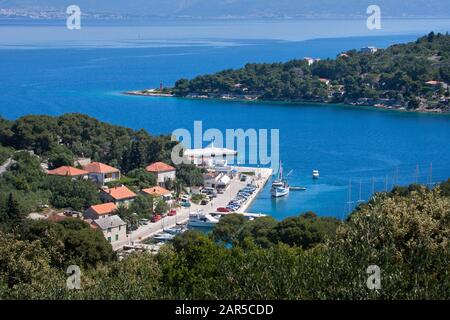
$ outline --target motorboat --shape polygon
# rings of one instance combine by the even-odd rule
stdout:
[[[171,240],[176,236],[173,234],[165,233],[162,233],[158,234],[153,237],[155,240],[162,241],[167,241]]]
[[[318,170],[313,170],[312,175],[313,179],[318,179],[320,175]]]
[[[191,227],[214,227],[219,221],[220,220],[216,218],[209,214],[205,214],[202,212],[199,212],[195,213],[191,213],[189,217],[188,226]]]

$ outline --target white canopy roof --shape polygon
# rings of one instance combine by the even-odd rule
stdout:
[[[230,182],[230,178],[226,175],[223,175],[219,182],[220,183],[224,185],[226,185]]]

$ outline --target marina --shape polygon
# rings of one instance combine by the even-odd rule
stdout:
[[[227,214],[232,213],[241,214],[249,220],[255,219],[266,216],[264,213],[251,213],[247,212],[248,209],[272,176],[273,169],[269,168],[236,167],[232,170],[237,173],[230,181],[228,186],[223,193],[218,193],[207,205],[203,205],[190,202],[190,207],[181,206],[177,210],[177,214],[173,216],[167,216],[156,222],[142,225],[136,230],[131,232],[126,240],[113,244],[114,249],[128,252],[133,249],[145,250],[153,252],[157,252],[162,244],[173,239],[175,236],[184,232],[190,228],[211,228],[219,222],[220,218]],[[217,212],[216,208],[225,208],[232,199],[236,197],[241,190],[249,185],[254,185],[254,192],[243,201],[237,210],[226,212]],[[241,181],[239,173],[253,173],[248,181]],[[142,244],[147,244],[147,246],[142,246]],[[186,200],[190,197],[184,197]]]

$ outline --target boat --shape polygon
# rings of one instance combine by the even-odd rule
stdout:
[[[290,191],[303,191],[307,190],[307,188],[302,186],[290,186]]]
[[[188,226],[191,227],[214,227],[219,221],[220,220],[214,217],[210,214],[205,214],[202,212],[197,212],[195,213],[191,213],[189,217]]]
[[[279,175],[277,179],[273,181],[271,191],[271,195],[276,198],[285,196],[289,194],[290,190],[290,188],[287,182],[283,178],[283,173],[282,164],[280,160],[280,164]]]
[[[178,226],[166,229],[164,229],[164,232],[170,234],[174,235],[178,235],[184,233],[187,229],[184,225],[180,225]]]
[[[313,170],[312,175],[313,179],[318,179],[320,175],[318,170]]]
[[[167,241],[171,240],[176,236],[173,234],[163,233],[159,233],[161,234],[158,234],[153,237],[155,240],[162,241]]]

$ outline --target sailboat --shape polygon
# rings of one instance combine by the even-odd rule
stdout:
[[[273,181],[272,185],[271,192],[272,197],[276,197],[276,198],[285,196],[289,194],[290,190],[290,188],[288,184],[284,178],[283,180],[283,170],[281,160],[280,163],[279,175],[277,179]]]

